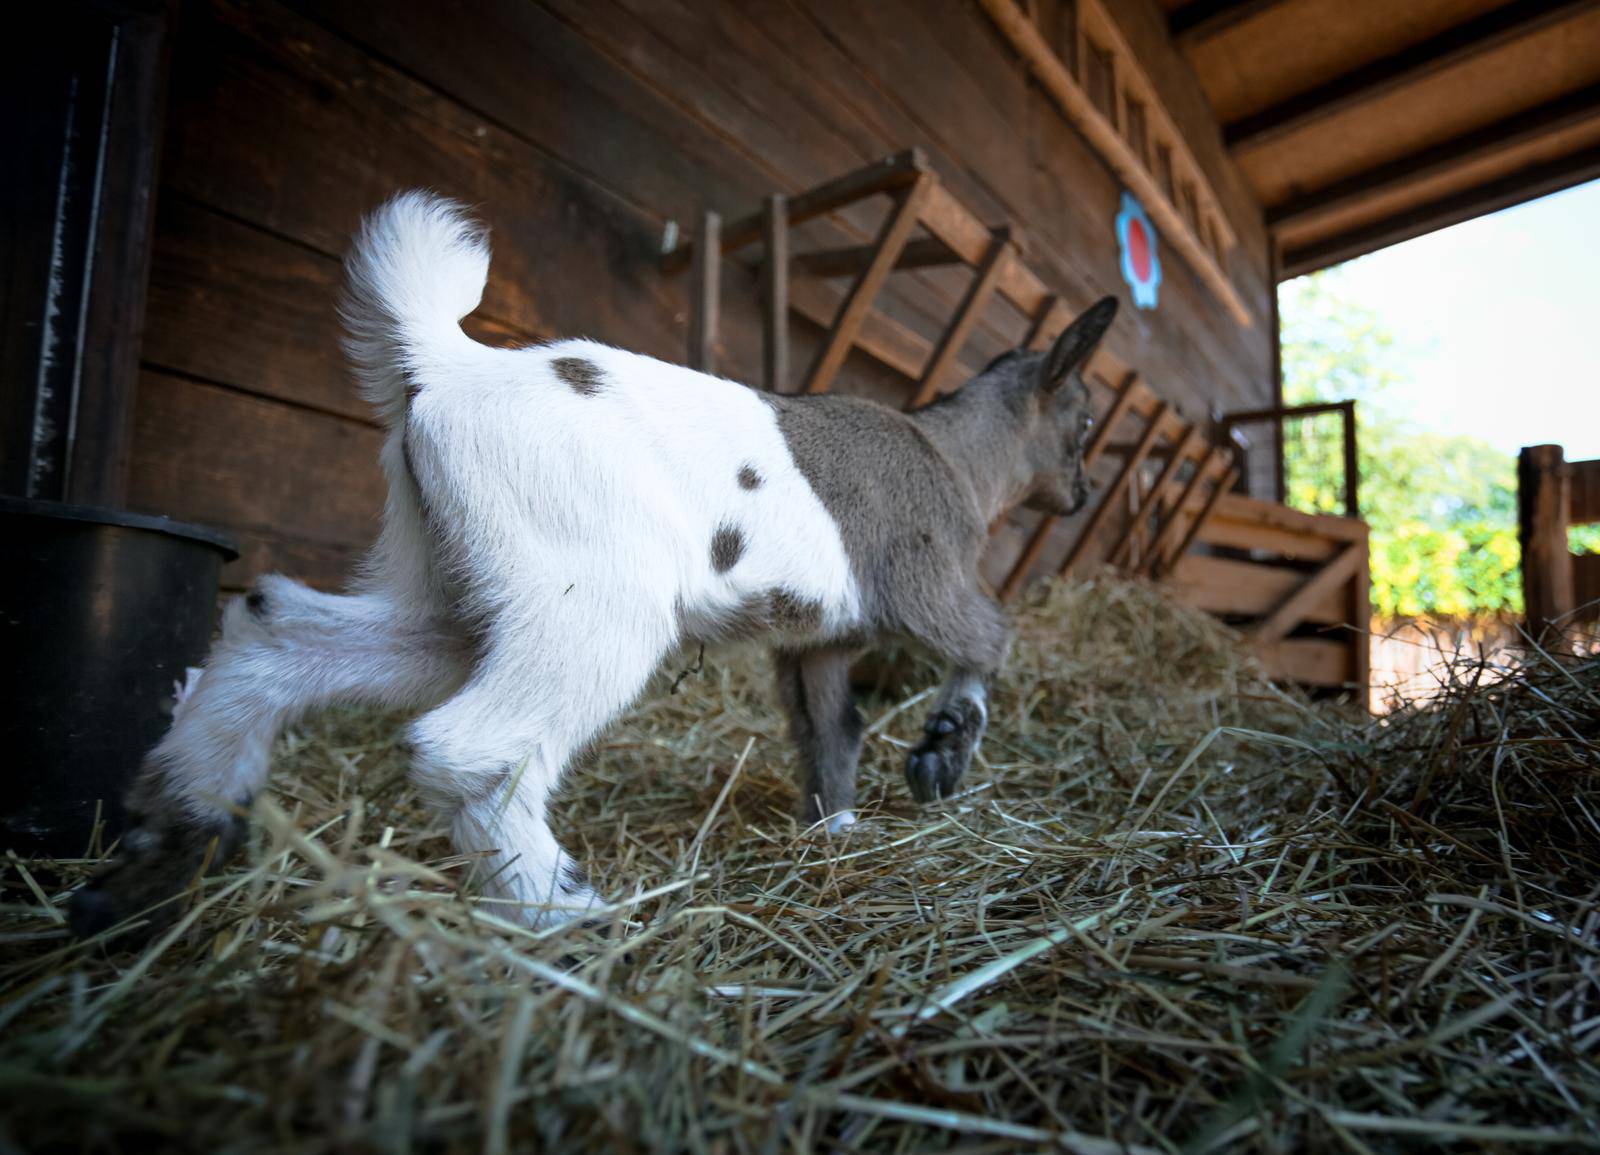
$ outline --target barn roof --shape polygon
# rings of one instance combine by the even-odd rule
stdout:
[[[1600,177],[1600,3],[1595,0],[1522,0],[1508,4],[1463,0],[1164,0],[1173,37],[1190,60],[1223,128],[1225,144],[1263,206],[1281,255],[1281,275],[1294,276],[1454,223]]]

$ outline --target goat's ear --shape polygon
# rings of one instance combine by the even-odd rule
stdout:
[[[1109,296],[1102,299],[1081,314],[1058,336],[1043,363],[1041,370],[1041,386],[1049,392],[1061,387],[1093,352],[1100,342],[1116,315],[1119,303],[1116,297]]]

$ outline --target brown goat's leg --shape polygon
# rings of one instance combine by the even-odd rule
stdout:
[[[908,785],[917,801],[931,802],[954,794],[986,732],[988,720],[988,683],[1001,664],[1009,643],[1009,627],[1001,609],[991,600],[973,590],[964,600],[958,611],[942,619],[923,641],[951,662],[952,672],[937,694],[925,725],[923,740],[909,752],[905,770]]]
[[[799,749],[799,817],[807,826],[827,819],[829,832],[839,832],[853,825],[857,767],[862,743],[863,721],[850,692],[849,671],[853,652],[845,649],[818,649],[796,652],[779,651],[775,655],[779,696],[790,721],[791,736]]]

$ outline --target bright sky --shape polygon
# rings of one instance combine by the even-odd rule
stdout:
[[[1373,308],[1395,337],[1392,365],[1402,381],[1384,395],[1384,403],[1430,431],[1475,435],[1512,454],[1525,444],[1563,444],[1568,460],[1600,458],[1600,180],[1409,241],[1345,264],[1343,286],[1353,298]]]

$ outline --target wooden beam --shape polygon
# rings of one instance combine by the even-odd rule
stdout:
[[[1439,229],[1600,178],[1600,146],[1595,146],[1464,190],[1336,236],[1284,252],[1279,278],[1290,279]]]
[[[877,193],[894,191],[914,182],[932,169],[920,148],[911,148],[789,198],[788,213],[791,226],[797,226],[852,202]],[[731,253],[759,239],[762,235],[763,213],[758,211],[729,223],[720,236],[724,254]],[[661,257],[662,272],[669,274],[679,271],[690,263],[695,245],[692,238]]]
[[[1083,469],[1088,470],[1102,453],[1115,426],[1132,408],[1137,396],[1144,388],[1136,374],[1129,373],[1097,427],[1084,454]],[[1020,589],[1060,519],[1056,514],[1045,514],[1011,568],[999,591],[1002,600],[1010,598]]]
[[[816,250],[793,256],[793,264],[799,272],[812,277],[831,278],[857,275],[869,265],[876,248],[872,244]],[[899,270],[932,267],[965,263],[962,258],[935,236],[909,241],[895,267]]]
[[[720,240],[721,219],[717,212],[705,208],[700,215],[690,286],[690,307],[688,349],[688,367],[707,373],[715,373],[715,349],[720,308],[721,245]]]
[[[786,385],[788,375],[789,249],[789,229],[786,196],[775,194],[766,198],[763,213],[764,248],[762,269],[763,349],[763,385],[768,391],[778,392]]]
[[[1570,506],[1570,480],[1560,445],[1540,445],[1522,448],[1518,463],[1519,511],[1519,535],[1527,632],[1537,638],[1548,629],[1558,628],[1559,621],[1576,607],[1573,572],[1567,538]]]
[[[1128,458],[1093,510],[1070,549],[1058,572],[1063,577],[1067,576],[1085,556],[1094,538],[1114,505],[1119,501],[1148,452],[1165,430],[1171,410],[1168,403],[1162,402],[1150,420],[1136,450]]]
[[[1283,0],[1195,0],[1169,15],[1169,35],[1183,48],[1189,48],[1223,34],[1232,28],[1277,6]]]
[[[1038,29],[1013,0],[979,0],[988,13],[1076,129],[1084,136],[1113,172],[1139,199],[1164,237],[1243,327],[1253,324],[1252,315],[1216,257],[1208,250],[1138,155],[1068,71]]]
[[[1009,229],[1002,227],[995,230],[989,251],[975,271],[974,276],[950,323],[936,345],[908,407],[916,408],[928,403],[940,394],[942,384],[991,298],[1006,264],[1011,261],[1012,249]]]
[[[848,354],[856,336],[884,281],[894,266],[913,229],[917,226],[929,185],[938,179],[925,173],[901,193],[897,204],[888,215],[876,241],[876,255],[849,291],[838,316],[819,349],[805,380],[804,391],[810,393],[826,391]]]
[[[1040,351],[1052,342],[1066,326],[1069,319],[1067,307],[1052,293],[1034,314],[1027,332],[1020,346],[1029,351]]]
[[[1444,175],[1479,158],[1517,148],[1600,117],[1600,84],[1594,84],[1422,151],[1338,180],[1316,191],[1265,211],[1265,221],[1271,229],[1301,228],[1380,199],[1411,186]]]
[[[1529,35],[1594,6],[1597,0],[1519,0],[1467,21],[1426,40],[1362,66],[1271,107],[1224,126],[1224,141],[1230,149],[1256,148],[1329,117],[1368,104],[1389,93]]]
[[[1568,525],[1582,525],[1600,521],[1600,459],[1567,463],[1569,482]]]
[[[1363,542],[1348,544],[1265,617],[1247,632],[1252,645],[1258,647],[1281,641],[1289,632],[1306,619],[1313,607],[1353,578],[1361,568],[1368,546]],[[1361,623],[1357,628],[1366,629],[1366,623]]]

